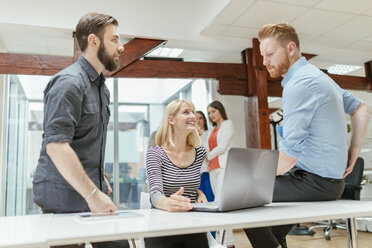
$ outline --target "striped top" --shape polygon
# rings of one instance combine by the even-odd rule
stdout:
[[[206,155],[206,151],[205,148],[200,146],[195,148],[196,152],[194,163],[184,168],[180,168],[173,164],[165,152],[163,148],[159,146],[156,146],[149,149],[146,155],[146,168],[149,185],[150,200],[155,209],[157,206],[157,201],[164,196],[169,197],[180,189],[180,187],[184,187],[184,192],[183,196],[190,198],[191,202],[196,202],[197,193],[200,183],[200,169],[203,161]]]

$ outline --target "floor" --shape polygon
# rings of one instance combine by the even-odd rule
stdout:
[[[346,230],[338,229],[332,230],[330,233],[331,240],[329,241],[325,240],[323,230],[320,228],[315,230],[317,233],[313,236],[300,236],[288,235],[287,242],[289,248],[337,248],[348,247],[347,241]],[[235,246],[237,248],[252,248],[243,230],[234,230]],[[358,231],[358,236],[359,248],[372,248],[372,232],[366,232]],[[309,223],[310,224],[300,224],[310,226],[313,224]]]

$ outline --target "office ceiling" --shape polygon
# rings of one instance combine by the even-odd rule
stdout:
[[[363,66],[363,63],[372,60],[372,0],[214,0],[126,0],[86,1],[66,0],[62,1],[48,0],[20,0],[14,1],[0,0],[0,51],[12,53],[41,54],[73,56],[73,47],[72,32],[80,17],[84,14],[91,11],[106,13],[115,16],[120,23],[119,32],[124,41],[129,40],[134,37],[162,39],[168,40],[166,47],[186,49],[180,56],[187,61],[240,62],[240,51],[252,46],[252,38],[256,37],[258,29],[264,24],[282,21],[286,21],[292,23],[299,33],[302,52],[318,54],[312,61],[319,67],[324,68],[336,63]],[[364,76],[363,68],[351,74]]]

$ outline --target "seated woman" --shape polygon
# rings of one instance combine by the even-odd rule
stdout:
[[[175,100],[168,104],[165,110],[161,124],[156,137],[156,146],[149,149],[146,156],[146,168],[149,185],[150,200],[153,207],[155,208],[173,212],[182,212],[192,210],[191,202],[207,202],[205,195],[198,189],[200,182],[200,169],[203,161],[206,155],[206,150],[200,145],[200,141],[196,126],[196,120],[194,112],[194,106],[191,102],[184,100]],[[145,238],[145,244],[146,248],[169,247],[208,247],[208,242],[206,233],[200,233],[198,234],[178,235],[174,236],[150,238]]]

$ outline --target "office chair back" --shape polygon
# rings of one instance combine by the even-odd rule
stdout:
[[[360,200],[360,192],[362,188],[361,185],[363,175],[364,167],[364,160],[361,158],[359,156],[354,166],[353,170],[345,179],[345,188],[343,194],[342,193],[341,199]]]

